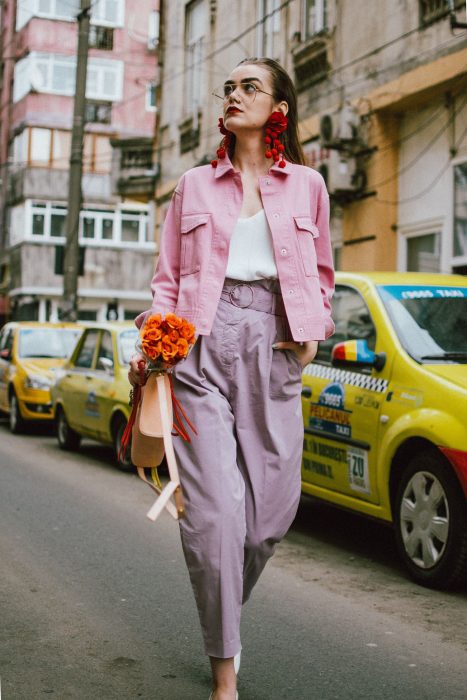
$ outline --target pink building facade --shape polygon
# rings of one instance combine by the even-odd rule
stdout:
[[[92,3],[90,46],[88,61],[80,234],[84,263],[79,283],[80,315],[81,319],[132,318],[148,301],[147,282],[153,271],[155,250],[152,202],[156,172],[153,162],[153,150],[157,113],[159,0],[98,0]],[[77,49],[77,20],[81,0],[6,0],[2,8],[2,63],[1,106],[0,150],[2,163],[0,261],[2,273],[0,277],[0,313],[19,319],[56,320],[63,286],[60,263],[65,243],[65,224]]]

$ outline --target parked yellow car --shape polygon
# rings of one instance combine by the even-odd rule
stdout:
[[[79,448],[81,438],[85,437],[113,445],[117,464],[122,469],[131,469],[131,461],[128,453],[124,461],[117,459],[121,438],[131,410],[129,406],[129,394],[130,386],[127,376],[129,359],[134,352],[138,331],[131,322],[100,323],[95,323],[85,329],[70,359],[56,375],[56,379],[52,389],[52,399],[56,414],[56,433],[59,446],[65,450],[75,450]]]
[[[9,414],[9,424],[12,432],[17,433],[25,428],[26,421],[50,421],[54,418],[50,394],[50,389],[56,369],[62,365],[70,355],[82,330],[81,325],[69,323],[11,322],[5,325],[0,332],[0,410]]]
[[[420,584],[441,588],[457,585],[467,579],[467,278],[462,276],[413,273],[337,273],[336,292],[332,303],[336,334],[320,344],[316,359],[304,369],[302,397],[305,431],[302,471],[302,488],[304,492],[334,504],[393,524],[399,553],[411,576]]]

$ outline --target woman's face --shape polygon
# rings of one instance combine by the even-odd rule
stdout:
[[[281,110],[286,115],[289,107],[285,101],[275,102],[273,95],[272,77],[267,69],[260,65],[252,64],[245,64],[235,68],[230,74],[224,85],[224,93],[227,86],[227,92],[232,91],[225,98],[223,104],[223,115],[225,127],[237,135],[241,131],[262,129],[273,111]]]

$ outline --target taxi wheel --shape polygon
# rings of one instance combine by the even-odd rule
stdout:
[[[11,433],[16,434],[20,434],[24,430],[25,426],[25,422],[21,415],[18,400],[14,391],[12,391],[10,396],[9,407],[9,425]]]
[[[402,473],[396,497],[394,518],[398,550],[411,576],[418,583],[431,588],[446,589],[455,587],[467,580],[467,503],[461,488],[449,464],[433,451],[426,451],[412,458]]]
[[[134,467],[131,460],[131,447],[128,445],[125,456],[123,460],[119,458],[119,454],[122,437],[126,427],[127,421],[123,415],[118,415],[114,420],[112,426],[112,430],[114,453],[115,461],[118,468],[123,471],[133,471]]]
[[[57,406],[56,421],[56,433],[59,446],[62,450],[70,451],[74,451],[79,448],[81,440],[81,436],[69,426],[63,408]]]

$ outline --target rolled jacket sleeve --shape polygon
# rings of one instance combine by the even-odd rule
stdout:
[[[335,326],[331,316],[331,306],[330,301],[334,293],[334,269],[329,222],[330,216],[330,209],[329,196],[323,179],[318,197],[317,215],[316,224],[319,230],[319,236],[315,240],[315,245],[317,256],[318,272],[324,307],[325,338],[331,337],[335,330]]]
[[[138,315],[135,320],[135,325],[140,329],[148,317],[153,314],[158,313],[164,316],[168,313],[174,312],[177,302],[179,290],[180,266],[180,240],[182,193],[183,184],[181,179],[173,193],[172,198],[162,230],[159,256],[154,275],[151,282],[151,289],[153,301],[150,309]]]

